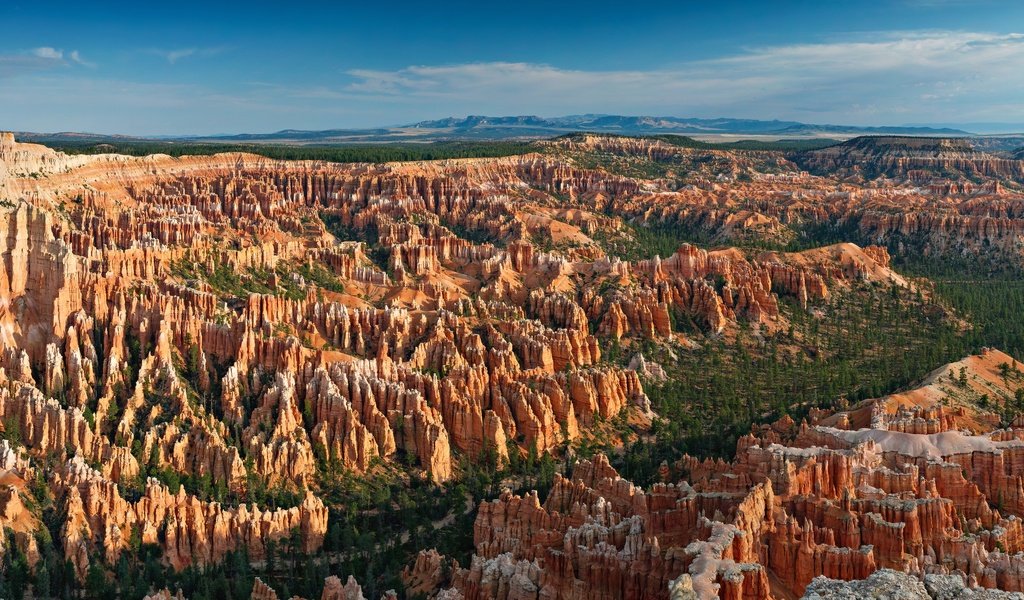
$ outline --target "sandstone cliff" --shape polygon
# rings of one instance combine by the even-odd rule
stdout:
[[[734,463],[686,458],[670,469],[687,479],[642,490],[619,477],[603,456],[576,464],[571,480],[559,477],[543,504],[536,495],[509,495],[481,504],[474,528],[475,553],[470,565],[455,568],[450,589],[437,597],[488,598],[723,598],[856,597],[901,591],[913,597],[1001,597],[1006,592],[1024,592],[1020,571],[1022,496],[1021,430],[986,430],[974,435],[961,433],[959,423],[985,427],[980,408],[951,404],[959,401],[939,381],[964,366],[966,386],[1009,395],[1018,384],[1001,376],[999,365],[1013,359],[991,350],[937,370],[917,389],[867,403],[869,415],[860,406],[832,415],[815,414],[816,425],[785,420],[739,441]],[[438,589],[441,556],[425,551],[404,577],[419,590]],[[823,423],[846,424],[840,429]]]
[[[935,251],[1019,248],[1024,200],[1012,185],[1013,165],[941,156],[994,181],[983,187],[953,179],[926,183],[914,162],[890,186],[812,176],[782,157],[691,151],[647,141],[569,140],[583,149],[701,166],[687,184],[643,180],[583,167],[557,154],[418,163],[350,165],[278,161],[245,154],[186,157],[68,156],[0,137],[0,420],[15,445],[0,446],[6,474],[0,518],[17,533],[18,549],[30,557],[38,524],[20,485],[46,463],[45,486],[64,512],[62,549],[80,580],[94,564],[113,564],[135,537],[158,546],[168,567],[212,565],[237,548],[259,561],[269,542],[296,536],[306,554],[320,550],[329,519],[317,478],[329,468],[373,475],[381,462],[405,466],[442,484],[460,475],[460,462],[555,451],[619,416],[643,424],[653,417],[644,382],[661,374],[642,359],[629,369],[611,350],[687,342],[687,322],[702,336],[726,338],[745,326],[764,336],[785,329],[787,309],[813,311],[854,286],[913,285],[889,268],[894,241],[914,238]],[[927,583],[928,576],[958,577],[967,588],[1024,589],[1022,429],[1004,428],[974,398],[1015,394],[997,366],[1013,359],[993,353],[940,369],[918,390],[874,400],[834,414],[815,413],[812,423],[779,422],[739,441],[735,462],[682,460],[663,468],[665,482],[645,491],[618,476],[603,456],[581,462],[544,497],[507,494],[481,503],[474,529],[475,557],[441,578],[442,556],[425,552],[405,573],[411,586],[448,598],[644,598],[657,597],[788,598],[803,593],[816,577],[861,580],[881,568],[897,569]],[[729,237],[795,241],[799,227],[838,222],[886,247],[842,243],[796,253],[702,248],[679,242],[666,257],[638,249],[635,261],[618,258],[614,243],[636,243],[636,227],[678,225]],[[301,499],[294,507],[271,508],[240,501],[257,489],[283,490]],[[359,597],[356,584],[330,580],[323,597]],[[273,589],[257,586],[260,599],[273,597]]]

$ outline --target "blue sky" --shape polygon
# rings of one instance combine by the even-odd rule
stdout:
[[[245,5],[181,0],[171,3],[2,0],[0,10],[0,129],[145,134],[200,134],[380,126],[471,114],[534,114],[545,116],[586,113],[795,119],[803,122],[888,125],[914,123],[1024,123],[1024,1],[930,0],[707,2],[445,2],[250,2]]]

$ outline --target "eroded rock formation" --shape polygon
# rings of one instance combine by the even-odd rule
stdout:
[[[971,386],[1011,398],[1019,383],[1003,375],[1014,359],[991,349],[937,370],[916,390],[859,405],[832,415],[817,414],[815,425],[785,420],[740,440],[734,463],[684,458],[663,476],[672,481],[671,471],[683,479],[644,490],[619,477],[603,456],[577,463],[571,478],[558,477],[548,497],[506,495],[481,505],[474,529],[475,554],[470,565],[455,568],[448,594],[464,598],[788,598],[806,593],[808,598],[873,597],[972,597],[991,589],[1024,593],[1020,562],[1023,471],[1024,429],[960,432],[960,425],[986,423],[982,408],[969,407],[964,395]],[[441,556],[425,551],[404,577],[422,589],[437,585]],[[861,429],[851,429],[865,411],[874,416]],[[967,382],[943,384],[951,371]],[[845,430],[822,423],[845,423]],[[913,411],[901,403],[916,401]]]
[[[270,542],[296,536],[302,553],[320,550],[329,512],[318,495],[318,476],[331,469],[371,474],[379,462],[407,465],[441,484],[459,476],[459,462],[554,451],[622,416],[642,424],[653,419],[644,381],[665,375],[641,357],[632,370],[607,355],[622,342],[686,342],[686,322],[708,336],[728,337],[742,325],[768,335],[786,328],[786,305],[810,311],[853,286],[912,285],[889,268],[892,241],[912,237],[929,251],[986,246],[1016,252],[1023,207],[1010,164],[974,165],[1001,182],[979,187],[951,181],[926,185],[912,164],[888,187],[862,176],[833,180],[809,174],[779,154],[686,151],[660,142],[587,139],[560,144],[696,166],[690,181],[642,180],[582,167],[556,153],[421,163],[340,165],[316,161],[288,162],[241,154],[189,157],[67,156],[4,136],[0,144],[0,423],[25,451],[0,446],[6,472],[0,519],[22,528],[17,548],[31,558],[34,529],[21,487],[42,460],[53,466],[43,482],[65,513],[62,548],[80,580],[97,559],[112,565],[135,537],[159,546],[168,566],[209,565],[242,548],[257,562]],[[481,505],[474,530],[475,557],[446,578],[436,575],[445,560],[426,553],[406,573],[413,586],[449,598],[792,597],[818,577],[861,580],[881,568],[961,578],[965,586],[1021,590],[1024,434],[971,404],[968,390],[1006,391],[1006,377],[991,375],[993,358],[982,358],[962,385],[955,365],[934,376],[931,390],[960,384],[964,399],[927,393],[882,399],[803,424],[781,422],[742,439],[734,463],[686,458],[664,468],[666,482],[645,491],[620,478],[603,457],[582,462],[545,497],[507,494]],[[635,228],[668,223],[712,232],[716,238],[747,237],[792,243],[796,225],[839,223],[888,247],[842,243],[800,252],[706,250],[681,242],[665,257],[640,247]],[[274,510],[244,501],[257,489],[284,490],[300,501]],[[324,597],[356,597],[358,585],[332,580]],[[618,258],[618,247],[631,247],[634,261]]]

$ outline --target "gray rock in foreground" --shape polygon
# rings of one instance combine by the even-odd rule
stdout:
[[[807,587],[803,599],[808,600],[853,600],[871,598],[882,600],[932,600],[921,579],[896,571],[883,569],[877,571],[864,580],[844,581],[831,579],[821,576],[815,578]]]
[[[927,575],[923,581],[917,577],[889,569],[880,569],[864,580],[847,581],[835,580],[820,576],[814,579],[805,590],[804,600],[857,600],[861,599],[898,600],[1024,600],[1024,594],[1019,593],[985,589],[969,589],[958,575]]]
[[[971,589],[966,587],[962,579],[956,575],[926,575],[924,579],[927,591],[934,600],[957,600],[961,599],[980,600],[1024,600],[1024,594],[1017,592],[1011,592],[989,589]]]

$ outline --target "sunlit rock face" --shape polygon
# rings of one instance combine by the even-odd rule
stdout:
[[[1024,592],[1021,577],[1021,489],[1024,478],[1024,428],[994,429],[984,411],[963,401],[957,388],[946,384],[963,372],[964,385],[1011,398],[1015,384],[1002,377],[1000,365],[1014,364],[1012,358],[994,349],[935,370],[917,389],[861,403],[843,412],[815,412],[814,422],[797,424],[787,418],[740,440],[735,461],[683,459],[662,469],[665,482],[643,491],[620,477],[602,456],[577,463],[570,478],[558,477],[548,497],[506,495],[481,504],[474,530],[475,551],[471,564],[455,569],[448,597],[643,598],[840,598],[887,597],[899,598],[1018,597],[1006,592]],[[423,586],[435,580],[440,558],[425,551],[404,577]]]
[[[643,385],[664,372],[644,361],[612,356],[618,342],[688,342],[677,321],[683,317],[708,336],[728,336],[744,326],[767,334],[788,327],[780,302],[807,310],[861,282],[912,286],[891,269],[886,247],[845,243],[792,253],[680,245],[665,256],[623,259],[613,245],[633,241],[627,223],[699,223],[722,240],[751,234],[782,240],[791,224],[843,218],[883,244],[896,235],[921,234],[938,250],[986,245],[1012,253],[1020,227],[1020,194],[996,184],[923,186],[911,173],[889,185],[824,178],[779,155],[687,151],[642,141],[582,140],[587,149],[699,163],[693,183],[683,186],[580,167],[556,153],[432,162],[352,165],[280,161],[244,154],[186,157],[67,156],[0,136],[0,420],[17,435],[17,450],[0,451],[5,468],[24,477],[48,459],[47,484],[65,513],[63,550],[81,579],[97,556],[112,564],[137,537],[160,546],[168,566],[211,565],[239,549],[258,562],[269,544],[295,535],[303,552],[318,552],[327,530],[328,509],[318,494],[317,477],[325,468],[372,474],[379,464],[398,465],[441,483],[458,478],[462,461],[506,461],[518,453],[555,451],[591,431],[614,434],[607,422],[621,415],[642,430],[654,417]],[[861,580],[880,568],[960,577],[966,587],[1020,589],[1021,441],[1017,428],[996,431],[992,416],[921,393],[921,400],[889,398],[803,424],[781,423],[741,440],[734,462],[683,460],[664,468],[664,483],[645,491],[620,478],[603,457],[581,463],[545,497],[505,495],[482,503],[474,530],[476,556],[442,584],[437,557],[425,553],[407,572],[424,591],[452,598],[793,597],[818,577]],[[140,475],[158,470],[243,497],[254,485],[289,491],[298,500],[288,508],[212,501]],[[32,557],[32,528],[17,484],[0,498],[21,550]],[[356,588],[328,580],[324,597],[351,597]],[[964,363],[985,381],[993,359],[982,357]],[[981,169],[1011,179],[1010,165]]]

